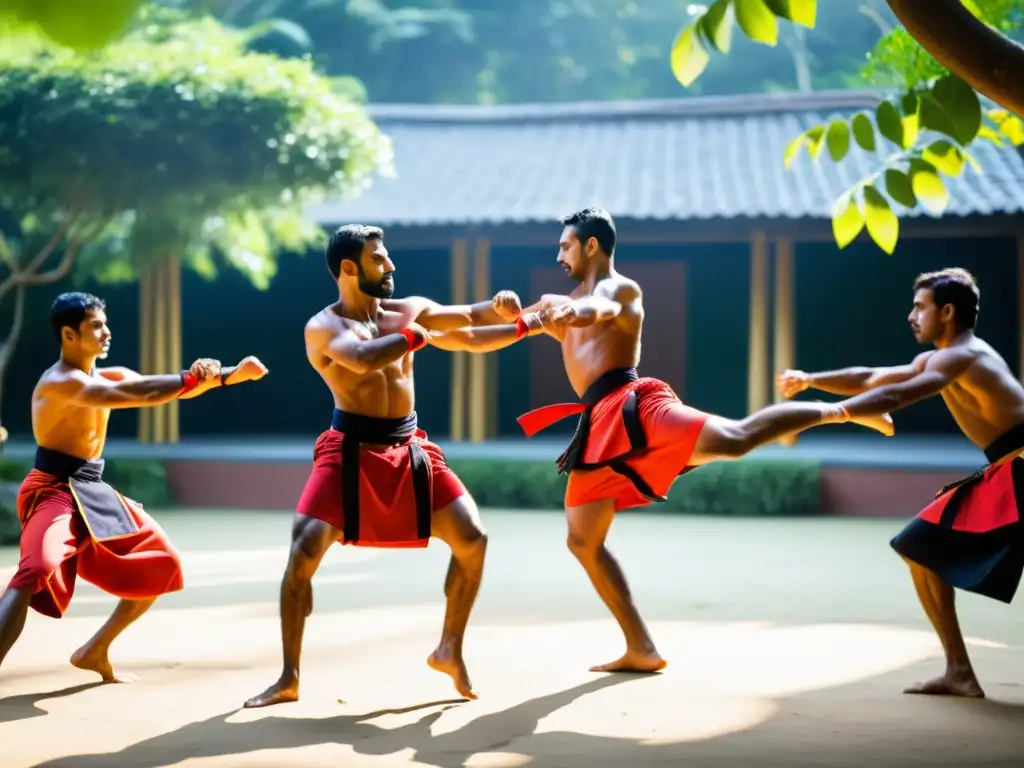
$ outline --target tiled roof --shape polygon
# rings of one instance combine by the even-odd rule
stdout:
[[[783,166],[784,147],[801,132],[834,117],[876,107],[881,95],[871,91],[842,91],[807,94],[776,94],[630,102],[499,106],[378,105],[370,108],[376,123],[393,138],[396,177],[378,178],[362,198],[318,204],[309,212],[326,227],[352,221],[394,226],[456,225],[547,222],[585,205],[601,205],[618,217],[646,220],[700,220],[737,218],[829,218],[833,201],[845,188],[878,168],[880,162],[853,145],[847,160],[837,165],[827,158],[814,163],[804,152],[788,171]],[[959,179],[947,180],[952,199],[946,215],[1024,212],[1024,162],[1017,150],[980,141],[971,150],[984,173],[967,168]],[[902,214],[923,215],[920,208]]]

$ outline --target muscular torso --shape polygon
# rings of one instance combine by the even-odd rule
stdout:
[[[408,354],[377,370],[365,373],[358,373],[332,361],[321,350],[307,346],[307,356],[311,365],[319,374],[331,392],[336,408],[352,413],[377,418],[403,418],[411,413],[415,406],[413,368],[413,354]],[[416,308],[397,302],[389,302],[389,306],[400,311],[380,311],[376,322],[365,323],[344,317],[344,308],[338,304],[324,309],[314,318],[315,322],[333,330],[337,336],[350,328],[361,338],[367,341],[405,329],[415,318]]]
[[[43,373],[32,395],[32,422],[34,439],[37,445],[87,460],[100,459],[105,443],[110,412],[109,408],[81,405],[62,400],[54,400],[43,394],[46,385],[67,376],[70,370],[64,363],[58,362]],[[103,370],[97,370],[93,375],[100,376]]]
[[[979,447],[984,448],[1005,432],[1024,421],[1024,387],[1013,375],[1004,359],[987,343],[975,337],[964,345],[975,357],[968,369],[942,391],[942,398],[958,425],[966,436]]]
[[[597,379],[612,369],[638,367],[640,359],[643,312],[641,301],[638,299],[630,305],[624,305],[621,313],[611,320],[584,327],[570,327],[563,330],[560,338],[564,365],[568,379],[577,396],[581,396]],[[597,283],[592,295],[614,300],[615,289],[623,282],[631,282],[620,275],[613,275]],[[589,294],[580,286],[569,297],[573,299],[585,298]]]

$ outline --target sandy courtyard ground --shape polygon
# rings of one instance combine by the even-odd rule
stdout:
[[[241,702],[277,679],[280,661],[277,594],[289,533],[288,515],[214,512],[169,513],[160,518],[184,554],[187,589],[162,601],[115,645],[115,664],[143,678],[131,686],[93,686],[89,675],[67,666],[67,656],[99,626],[114,602],[83,584],[68,616],[59,622],[31,614],[25,633],[0,672],[0,768],[208,768],[434,766],[457,768],[673,766],[1023,766],[1024,755],[1024,625],[1018,608],[968,596],[959,598],[963,620],[988,701],[971,701],[904,696],[902,686],[941,670],[939,648],[915,600],[905,568],[887,546],[900,521],[832,520],[771,521],[682,519],[665,516],[622,515],[611,540],[669,668],[661,675],[643,677],[591,675],[586,667],[618,656],[621,636],[564,545],[564,525],[559,515],[488,511],[484,516],[491,536],[488,565],[465,651],[480,700],[460,704],[446,679],[424,666],[440,630],[447,553],[441,545],[408,553],[336,548],[315,580],[315,613],[307,627],[301,702],[257,711],[240,711]],[[0,550],[0,577],[6,582],[17,560],[16,552]]]

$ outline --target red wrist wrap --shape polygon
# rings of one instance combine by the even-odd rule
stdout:
[[[425,337],[416,331],[406,328],[398,332],[406,338],[409,348],[409,352],[414,352],[420,349],[426,345],[426,341]]]
[[[181,377],[182,387],[179,396],[184,394],[196,388],[199,382],[196,376],[190,372],[182,372]]]
[[[516,337],[521,338],[530,334],[530,328],[522,316],[518,316],[516,322],[516,329],[517,327]]]

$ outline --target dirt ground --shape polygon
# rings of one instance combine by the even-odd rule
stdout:
[[[287,514],[215,512],[168,513],[160,519],[184,554],[187,589],[162,601],[114,646],[116,664],[142,679],[133,685],[99,686],[66,663],[69,655],[102,621],[114,602],[83,584],[68,616],[59,622],[31,614],[23,637],[0,670],[0,768],[210,768],[432,766],[477,768],[639,766],[994,766],[1024,766],[1024,627],[1019,610],[969,595],[960,598],[962,619],[988,700],[974,701],[905,696],[902,687],[942,669],[939,646],[917,605],[905,568],[887,546],[900,521],[822,519],[785,521],[679,519],[666,516],[624,515],[615,523],[612,542],[669,668],[651,677],[595,675],[586,669],[621,652],[618,630],[564,546],[564,524],[557,514],[486,511],[491,539],[487,569],[465,650],[479,701],[460,703],[446,679],[423,664],[439,635],[447,554],[442,546],[407,553],[336,548],[315,580],[315,612],[307,627],[301,702],[262,710],[240,711],[241,702],[276,680],[281,660],[276,598],[290,533]],[[18,553],[0,550],[0,580],[12,574]]]

